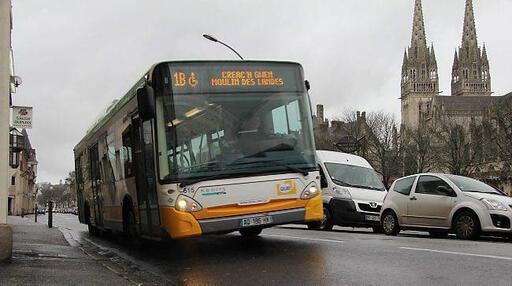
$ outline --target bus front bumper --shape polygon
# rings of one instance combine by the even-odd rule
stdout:
[[[243,219],[262,216],[271,217],[272,222],[268,224],[260,225],[255,227],[270,227],[276,225],[298,222],[303,222],[306,212],[305,208],[298,208],[300,209],[295,209],[278,211],[265,213],[253,214],[229,217],[221,218],[206,219],[198,221],[204,234],[211,233],[220,233],[233,231],[238,230],[242,228],[241,223]]]
[[[271,223],[251,227],[261,227],[265,228],[277,225],[292,223],[300,223],[316,221],[320,221],[323,217],[322,196],[319,195],[307,201],[303,207],[294,208],[282,210],[258,212],[247,214],[232,216],[202,219],[197,219],[190,213],[178,211],[174,208],[161,208],[161,222],[162,226],[165,230],[173,239],[180,238],[199,236],[203,234],[222,233],[226,233],[242,229],[242,220],[245,219],[264,216],[271,217]]]

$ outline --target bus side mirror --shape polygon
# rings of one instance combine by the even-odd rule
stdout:
[[[138,89],[137,90],[137,100],[139,116],[142,120],[148,120],[154,118],[156,108],[154,91],[151,86],[146,85]]]
[[[328,187],[328,183],[322,168],[319,164],[320,176],[320,184],[321,189],[327,188]]]

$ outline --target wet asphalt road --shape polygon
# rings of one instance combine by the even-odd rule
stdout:
[[[77,216],[56,214],[54,225],[70,233],[75,240],[91,242],[139,265],[141,268],[165,278],[161,284],[169,284],[170,280],[177,284],[192,285],[512,285],[512,243],[508,239],[494,238],[483,238],[478,241],[460,241],[451,236],[447,239],[430,239],[426,233],[418,232],[403,232],[397,238],[373,233],[366,229],[337,228],[330,232],[309,231],[300,225],[292,225],[264,230],[261,237],[249,241],[236,234],[202,237],[163,243],[151,243],[138,250],[114,237],[99,238],[89,235],[86,226],[77,223]]]

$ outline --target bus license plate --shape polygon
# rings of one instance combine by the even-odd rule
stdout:
[[[366,217],[365,217],[367,221],[380,221],[380,217],[376,215],[366,215]]]
[[[241,219],[241,227],[246,227],[262,225],[271,224],[273,221],[271,216],[259,216],[255,217],[245,218]]]

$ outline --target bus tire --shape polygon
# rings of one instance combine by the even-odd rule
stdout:
[[[248,229],[243,229],[239,230],[240,233],[242,237],[247,238],[252,238],[256,237],[260,235],[262,231],[262,228],[246,228]]]
[[[142,245],[142,243],[141,239],[137,230],[137,226],[134,211],[130,208],[126,208],[125,214],[123,220],[123,230],[124,236],[127,240],[128,242],[134,246],[138,247]]]
[[[96,236],[101,236],[101,231],[95,226],[89,223],[88,226],[88,230],[91,235]]]

